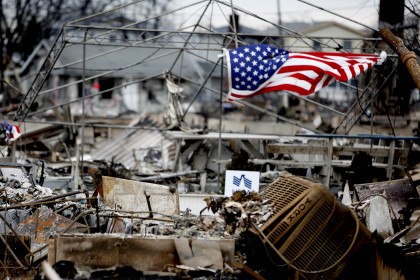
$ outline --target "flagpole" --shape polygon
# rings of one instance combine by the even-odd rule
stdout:
[[[220,97],[219,107],[220,111],[219,124],[219,131],[218,150],[218,175],[217,184],[220,190],[221,187],[220,184],[220,175],[221,165],[220,161],[221,151],[221,142],[222,126],[223,106],[223,61],[223,55],[219,61],[221,62],[221,70],[220,89]]]

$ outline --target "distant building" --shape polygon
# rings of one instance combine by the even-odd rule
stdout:
[[[284,46],[289,50],[298,52],[313,51],[332,52],[336,51],[347,52],[356,52],[354,53],[362,52],[361,50],[363,46],[364,39],[368,36],[367,32],[351,28],[345,25],[331,21],[324,22],[315,22],[311,24],[287,23],[284,25],[287,27],[294,28],[298,27],[301,29],[292,29],[299,34],[299,36],[286,36],[284,40]]]
[[[231,25],[214,29],[212,51],[202,48],[200,34],[196,34],[189,39],[192,46],[196,41],[199,48],[180,53],[184,43],[165,42],[165,37],[159,38],[159,41],[149,40],[158,34],[144,33],[141,29],[113,30],[93,27],[86,30],[76,30],[68,40],[37,99],[42,108],[46,108],[68,103],[72,113],[78,115],[83,114],[95,116],[117,116],[125,113],[162,112],[168,102],[168,92],[165,84],[164,73],[168,71],[176,74],[175,80],[185,89],[184,94],[192,100],[199,89],[200,93],[194,105],[191,109],[208,116],[216,116],[219,109],[217,102],[211,102],[218,99],[220,89],[227,91],[226,85],[222,83],[220,67],[215,70],[209,61],[216,62],[221,52],[221,46],[232,48],[224,43],[225,37],[220,35],[231,31]],[[261,42],[264,33],[272,34],[274,39],[265,43],[281,44],[290,51],[355,51],[362,43],[365,33],[334,22],[326,22],[311,24],[302,23],[284,24],[289,30],[293,30],[293,36],[288,36],[283,29],[284,39],[276,41],[280,30],[257,31],[237,21],[236,28],[241,34],[240,39],[242,43],[253,44]],[[43,41],[23,65],[19,71],[22,84],[22,91],[26,93],[39,70],[49,47],[48,41]],[[354,89],[338,84],[333,84],[313,96],[323,102],[344,108],[356,97]],[[286,107],[290,104],[286,94],[281,93],[272,98],[267,95],[255,97],[252,101],[261,106],[279,108],[279,103]],[[205,87],[200,88],[200,83],[210,75]],[[83,36],[87,36],[88,45],[81,44]],[[92,96],[83,102],[77,100],[85,96]],[[188,105],[189,99],[184,101]]]

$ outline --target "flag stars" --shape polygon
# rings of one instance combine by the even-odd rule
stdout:
[[[289,52],[274,48],[270,48],[265,45],[257,45],[253,46],[244,46],[234,50],[229,51],[230,64],[233,86],[237,91],[246,90],[257,90],[259,86],[275,74],[276,71],[288,57],[287,53]]]

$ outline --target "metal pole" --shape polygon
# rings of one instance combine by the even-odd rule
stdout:
[[[82,139],[80,150],[81,148],[81,155],[77,159],[80,163],[81,164],[77,166],[81,166],[81,171],[77,172],[77,176],[80,176],[81,172],[83,172],[84,162],[84,139],[85,119],[85,97],[84,99],[86,92],[86,72],[85,74],[86,68],[86,44],[83,44],[83,51],[82,82],[82,94],[83,98],[82,105],[82,118],[81,137],[81,141]],[[84,35],[84,42],[86,42],[88,30],[90,30],[87,28]],[[80,186],[76,186],[77,188]],[[83,185],[83,183],[80,184]]]
[[[218,177],[217,184],[219,187],[220,190],[220,175],[221,165],[220,161],[221,151],[221,140],[222,126],[223,106],[223,56],[220,60],[221,62],[221,66],[220,93],[219,110],[220,108],[219,126],[219,130],[218,149]]]
[[[403,40],[395,35],[387,28],[383,28],[379,30],[379,34],[384,40],[393,50],[397,54],[408,70],[410,74],[418,89],[420,89],[420,67],[417,61],[417,56],[415,52],[409,50],[404,44]]]

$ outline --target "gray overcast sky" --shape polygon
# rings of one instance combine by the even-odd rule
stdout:
[[[326,21],[332,20],[358,29],[365,29],[360,25],[334,15],[328,12],[331,11],[342,16],[350,18],[373,28],[377,28],[379,8],[379,0],[354,0],[350,1],[330,0],[303,0],[312,4],[321,7],[327,11],[324,11],[297,0],[225,0],[226,3],[231,3],[255,14],[272,22],[278,23],[278,11],[280,10],[282,22],[301,21],[301,22]],[[258,28],[259,21],[255,21],[255,26],[252,18],[241,19],[251,27]],[[177,0],[180,6],[199,1],[197,0]],[[222,15],[215,12],[213,16],[215,21],[219,18],[226,17],[226,15]],[[218,7],[214,8],[214,11],[217,11]]]
[[[302,21],[306,22],[332,20],[357,28],[362,28],[364,27],[349,21],[296,0],[231,0],[234,5],[240,6],[257,14],[271,21],[277,22],[278,8],[280,6],[280,11],[283,22],[298,21]],[[306,0],[304,1],[323,8],[325,9],[375,28],[377,27],[379,10],[379,0],[354,0],[350,1],[330,0]]]
[[[328,0],[304,0],[307,2],[346,17],[351,18],[366,25],[376,28],[377,26],[379,6],[379,0],[354,0],[350,1]],[[316,8],[312,6],[296,0],[278,0],[280,3],[280,9],[283,22],[298,21],[315,21],[332,20],[357,27],[362,27],[325,11]],[[265,13],[267,17],[274,18],[273,9],[262,10],[262,5],[255,5],[255,2],[259,2],[260,1],[244,0],[237,0],[234,2],[247,2],[251,5],[254,5],[256,9],[261,9],[261,14]],[[263,0],[261,2],[270,2],[272,1]]]

